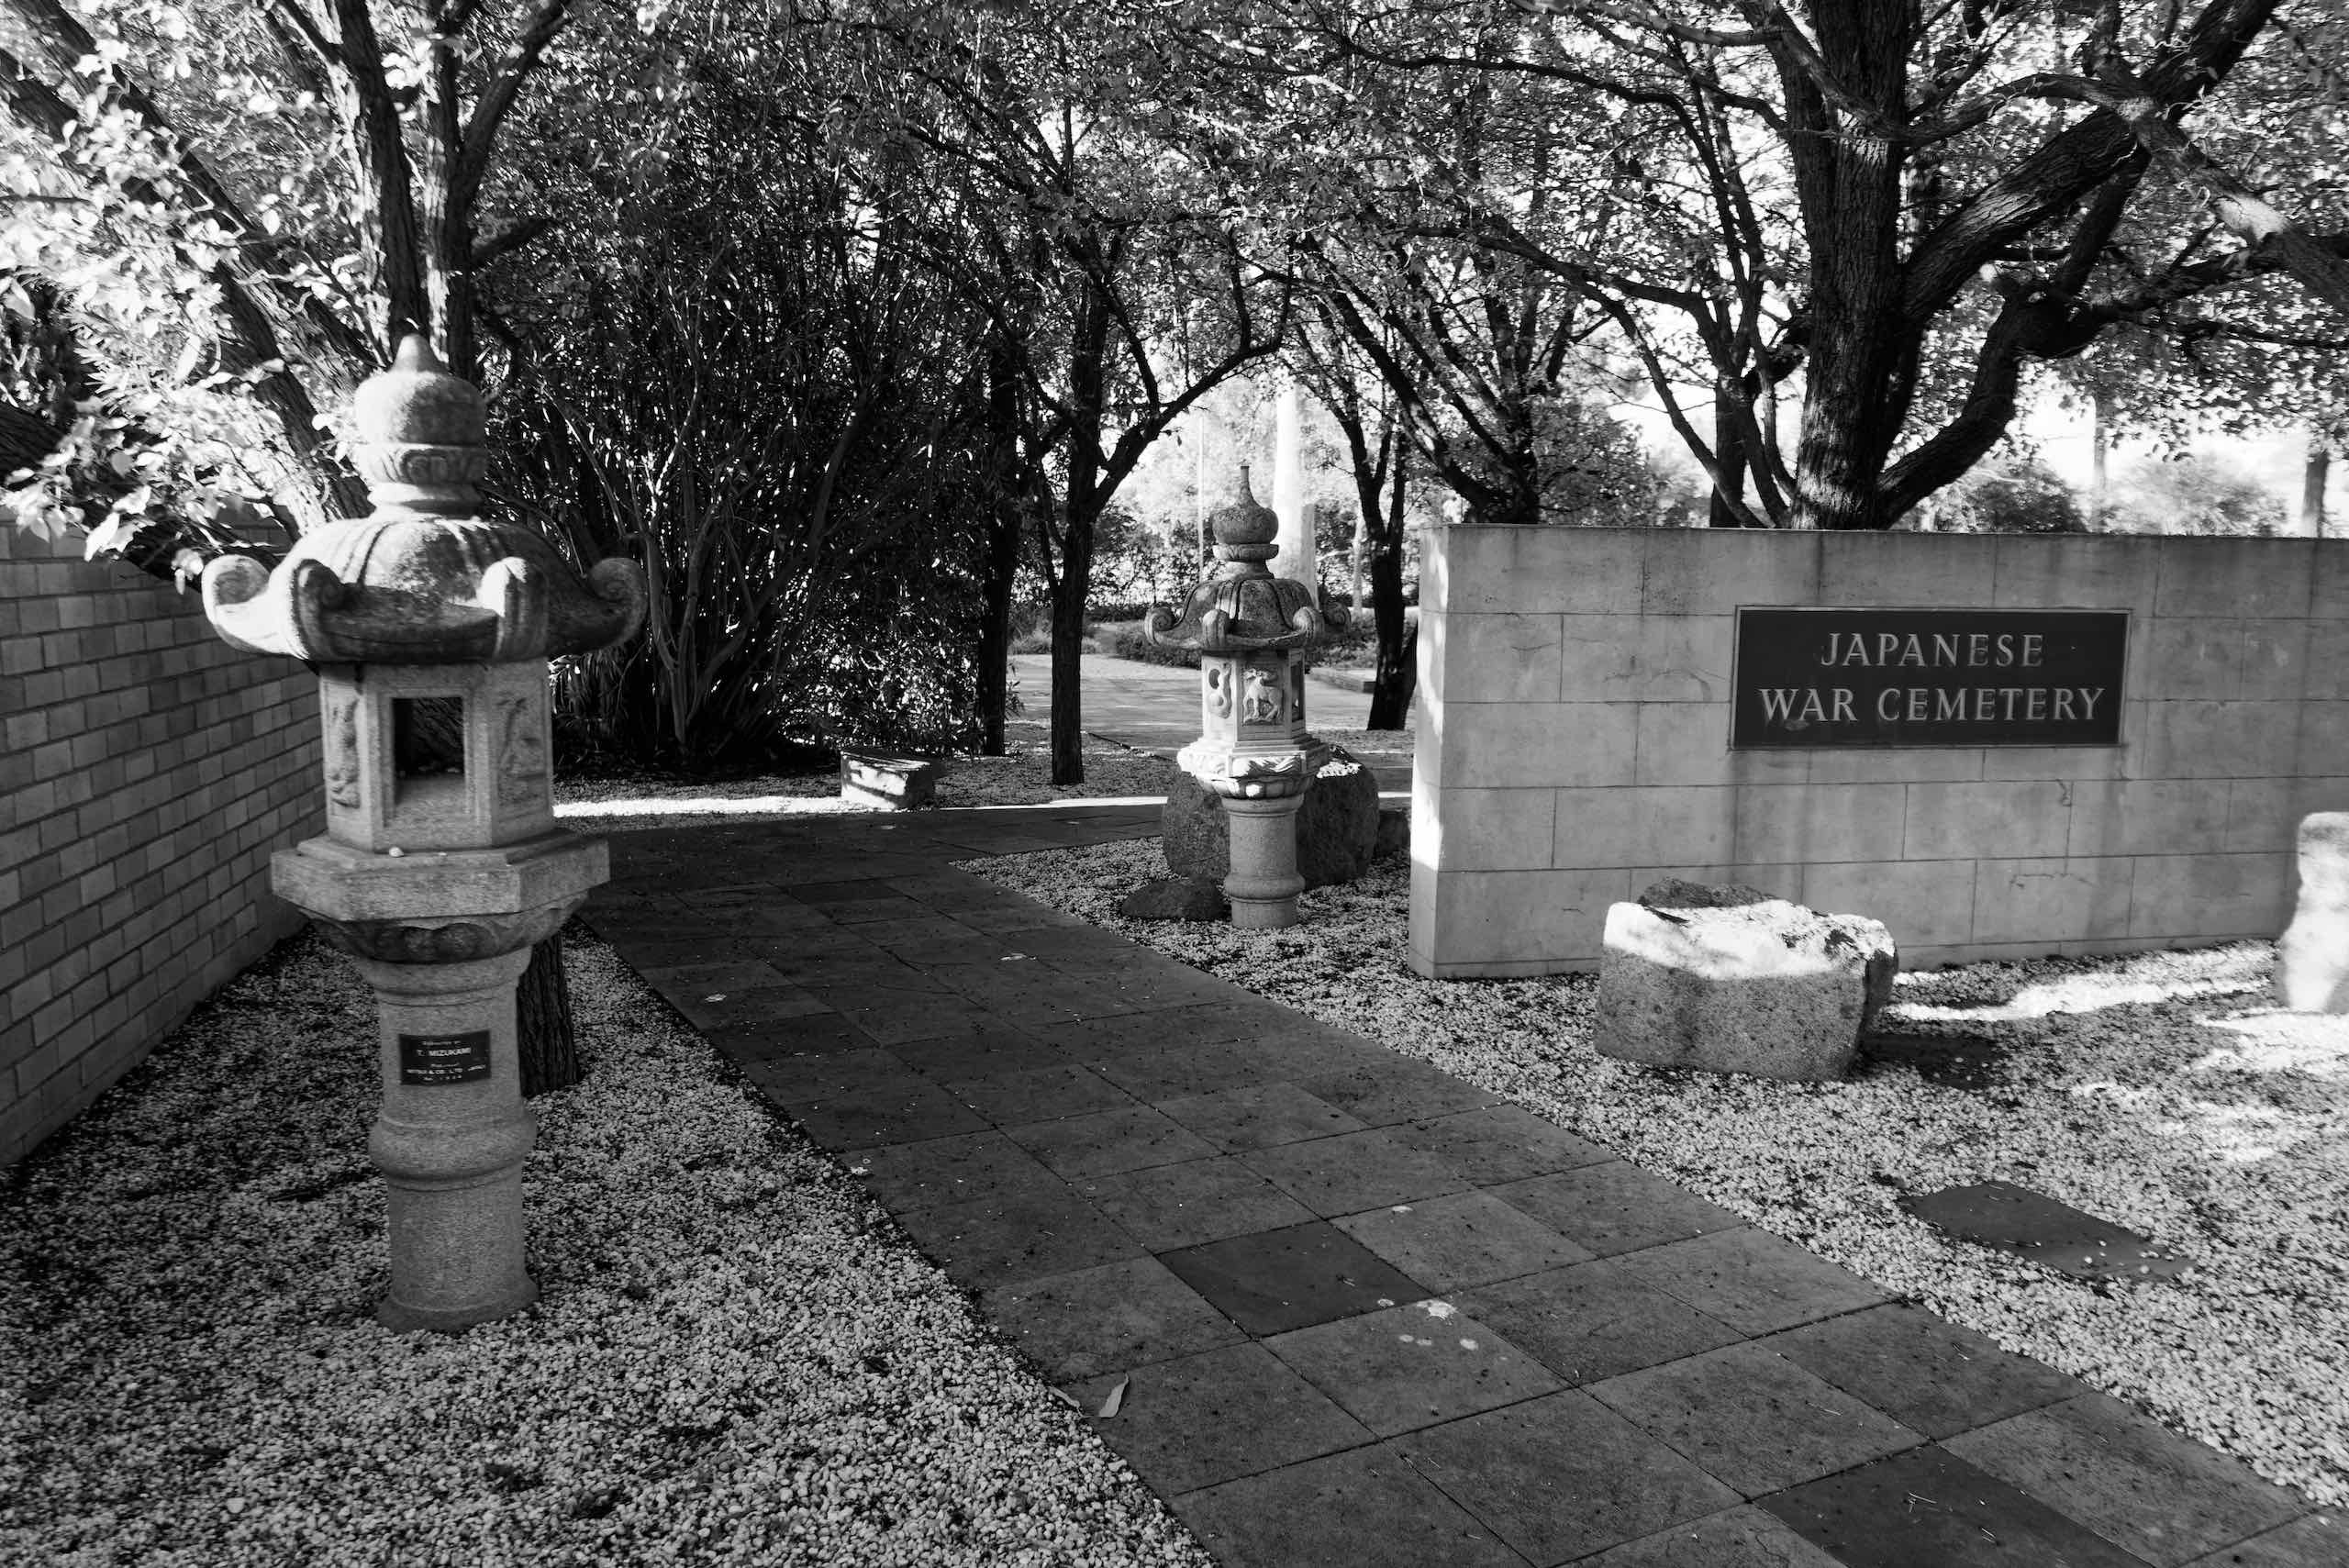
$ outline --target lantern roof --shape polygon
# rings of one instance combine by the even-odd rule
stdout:
[[[1190,649],[1211,654],[1305,647],[1345,627],[1343,611],[1322,612],[1316,590],[1300,581],[1274,576],[1267,564],[1277,553],[1278,516],[1253,497],[1247,465],[1241,465],[1236,494],[1208,515],[1221,566],[1188,591],[1178,611],[1153,606],[1143,626],[1146,639],[1155,645]]]
[[[354,397],[355,458],[375,504],[369,517],[335,521],[306,533],[273,571],[245,557],[223,557],[208,564],[203,581],[206,612],[226,641],[250,651],[289,654],[313,662],[428,664],[508,662],[600,650],[631,636],[643,620],[647,599],[641,569],[628,560],[607,560],[581,575],[547,538],[528,528],[480,518],[477,485],[486,463],[483,399],[471,383],[448,372],[421,336],[404,339],[392,369],[369,378]]]

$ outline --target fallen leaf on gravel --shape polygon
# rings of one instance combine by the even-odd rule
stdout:
[[[1130,1384],[1130,1378],[1121,1378],[1107,1396],[1098,1414],[1103,1418],[1114,1418],[1119,1414]]]

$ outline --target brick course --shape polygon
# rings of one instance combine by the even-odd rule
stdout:
[[[236,652],[211,632],[197,598],[114,563],[82,562],[78,541],[48,541],[0,526],[0,1166],[14,1162],[115,1083],[203,998],[301,923],[299,916],[267,890],[270,852],[323,830],[317,683],[298,663]]]

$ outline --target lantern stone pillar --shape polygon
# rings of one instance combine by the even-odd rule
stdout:
[[[319,674],[328,832],[273,857],[273,885],[348,954],[376,994],[383,1098],[368,1144],[388,1189],[390,1286],[376,1317],[394,1329],[451,1329],[511,1315],[537,1296],[525,1263],[521,1182],[537,1120],[521,1100],[515,993],[533,947],[608,875],[606,844],[559,828],[552,813],[548,658],[612,646],[636,630],[647,607],[642,575],[630,562],[605,561],[582,579],[547,540],[529,529],[475,517],[484,452],[481,397],[411,336],[392,370],[363,384],[356,399],[357,459],[375,506],[370,517],[335,522],[305,535],[273,571],[241,556],[213,561],[202,581],[207,617],[232,646],[306,659]]]
[[[1214,511],[1209,520],[1222,565],[1187,594],[1180,612],[1153,606],[1145,623],[1145,638],[1154,645],[1197,650],[1201,668],[1201,738],[1180,751],[1175,762],[1221,798],[1229,830],[1230,871],[1223,886],[1235,926],[1272,929],[1295,924],[1304,880],[1297,871],[1295,823],[1304,797],[1330,751],[1306,728],[1304,655],[1313,643],[1345,624],[1342,613],[1324,614],[1310,586],[1274,576],[1267,564],[1277,553],[1278,517],[1253,498],[1243,465],[1235,499]]]

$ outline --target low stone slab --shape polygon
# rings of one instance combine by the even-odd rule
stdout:
[[[881,809],[912,809],[931,805],[944,764],[940,759],[908,754],[842,751],[841,755],[841,799]]]
[[[1825,914],[1746,887],[1705,885],[1675,880],[1650,886],[1636,902],[1611,905],[1606,922],[1592,1040],[1601,1053],[1653,1065],[1807,1080],[1838,1079],[1849,1072],[1862,1029],[1888,995],[1898,963],[1893,940],[1881,923],[1863,917]]]
[[[1295,817],[1298,872],[1308,888],[1352,882],[1363,874],[1377,851],[1380,834],[1380,805],[1377,780],[1370,769],[1343,749],[1332,747]],[[1230,874],[1229,828],[1221,797],[1191,775],[1178,771],[1170,786],[1162,818],[1162,840],[1169,868],[1178,876],[1219,883]]]
[[[1168,878],[1146,883],[1125,896],[1117,907],[1119,914],[1130,918],[1212,921],[1229,918],[1231,908],[1216,883],[1205,879]]]
[[[2078,1278],[2121,1280],[2174,1277],[2191,1266],[2190,1262],[2164,1251],[2145,1237],[2032,1190],[1996,1180],[1898,1200],[1904,1210],[1962,1240],[2003,1251]]]
[[[2299,895],[2293,919],[2279,941],[2276,987],[2280,1004],[2292,1011],[2349,1013],[2349,812],[2313,813],[2301,821],[2298,837]]]

